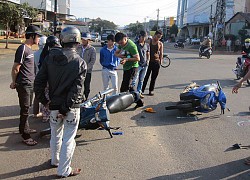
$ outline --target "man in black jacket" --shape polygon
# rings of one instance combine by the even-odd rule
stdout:
[[[34,88],[35,93],[40,102],[51,110],[50,118],[51,134],[50,146],[51,154],[51,166],[58,166],[57,175],[61,177],[66,177],[79,174],[81,170],[77,169],[73,170],[70,165],[76,144],[74,138],[76,134],[80,118],[80,104],[84,101],[83,90],[83,85],[86,74],[87,66],[84,60],[77,54],[76,49],[77,45],[81,42],[81,38],[80,31],[74,27],[68,27],[62,30],[61,35],[62,49],[52,49],[49,54],[45,59],[41,68],[35,79]],[[45,96],[45,89],[47,85],[47,81],[49,86],[49,96],[50,102]]]

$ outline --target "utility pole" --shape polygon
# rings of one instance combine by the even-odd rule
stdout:
[[[157,12],[157,21],[156,26],[157,24],[157,30],[159,26],[158,27],[159,17],[159,11],[160,11],[158,7]]]
[[[225,25],[226,9],[226,0],[217,0],[216,10],[215,15],[215,22],[216,24],[215,26],[214,41],[215,39],[214,44],[216,48],[218,46],[221,45],[221,41],[223,40],[225,31]]]
[[[55,2],[54,5],[54,35],[56,33],[57,25],[57,0],[53,1]]]

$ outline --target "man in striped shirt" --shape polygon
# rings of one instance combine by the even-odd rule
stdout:
[[[41,34],[40,35],[40,29],[36,26],[29,26],[26,30],[25,36],[26,40],[24,44],[20,45],[16,51],[15,58],[11,73],[12,79],[10,86],[11,89],[16,89],[18,94],[20,110],[20,116],[19,131],[23,138],[23,142],[27,145],[32,146],[38,144],[35,140],[31,138],[30,134],[37,131],[29,128],[28,118],[29,114],[29,108],[31,105],[33,93],[33,85],[35,77],[34,64],[34,53],[31,48],[34,44],[38,45]]]

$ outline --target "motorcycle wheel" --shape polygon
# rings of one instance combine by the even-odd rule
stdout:
[[[187,110],[192,108],[193,107],[192,103],[181,103],[183,104],[178,104],[177,107],[179,110]]]
[[[207,59],[210,59],[210,54],[207,54]]]
[[[174,47],[177,48],[178,48],[178,45],[175,44]]]
[[[199,56],[201,59],[202,55],[199,51]]]
[[[178,109],[177,106],[169,106],[165,107],[165,110],[171,110]]]

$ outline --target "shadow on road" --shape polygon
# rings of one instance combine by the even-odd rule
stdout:
[[[195,115],[193,116],[188,116],[184,113],[178,110],[165,110],[165,106],[173,105],[173,102],[163,102],[156,105],[149,105],[142,108],[145,109],[148,107],[152,107],[156,112],[155,113],[151,113],[143,111],[132,117],[130,119],[135,120],[138,126],[146,127],[147,126],[158,126],[173,125],[177,124],[190,123],[194,122],[198,120],[199,121],[209,119],[214,120],[216,121],[219,116],[211,114],[207,115],[203,114],[203,117],[199,117],[200,114],[192,113]]]
[[[182,173],[179,173],[162,176],[152,178],[149,180],[157,180],[176,179],[174,180],[183,179],[198,179],[209,180],[214,179],[212,180],[227,179],[246,179],[246,180],[250,178],[249,174],[250,172],[249,166],[245,165],[244,166],[243,159],[242,159],[215,166],[211,167]]]
[[[8,173],[2,174],[0,174],[1,179],[3,179],[10,178],[15,179],[23,175],[26,175],[35,173],[50,169],[51,169],[50,163],[51,162],[47,161],[42,164],[40,164],[36,166],[31,167],[23,169],[22,169]],[[27,178],[24,180],[33,179],[37,179],[35,180],[44,179],[57,179],[59,178],[55,175],[51,175],[47,176],[43,176],[37,177]]]
[[[0,107],[0,118],[4,117],[15,116],[19,115],[20,107],[17,105],[13,105],[15,106],[4,106]],[[1,126],[0,126],[1,128],[3,127]]]

